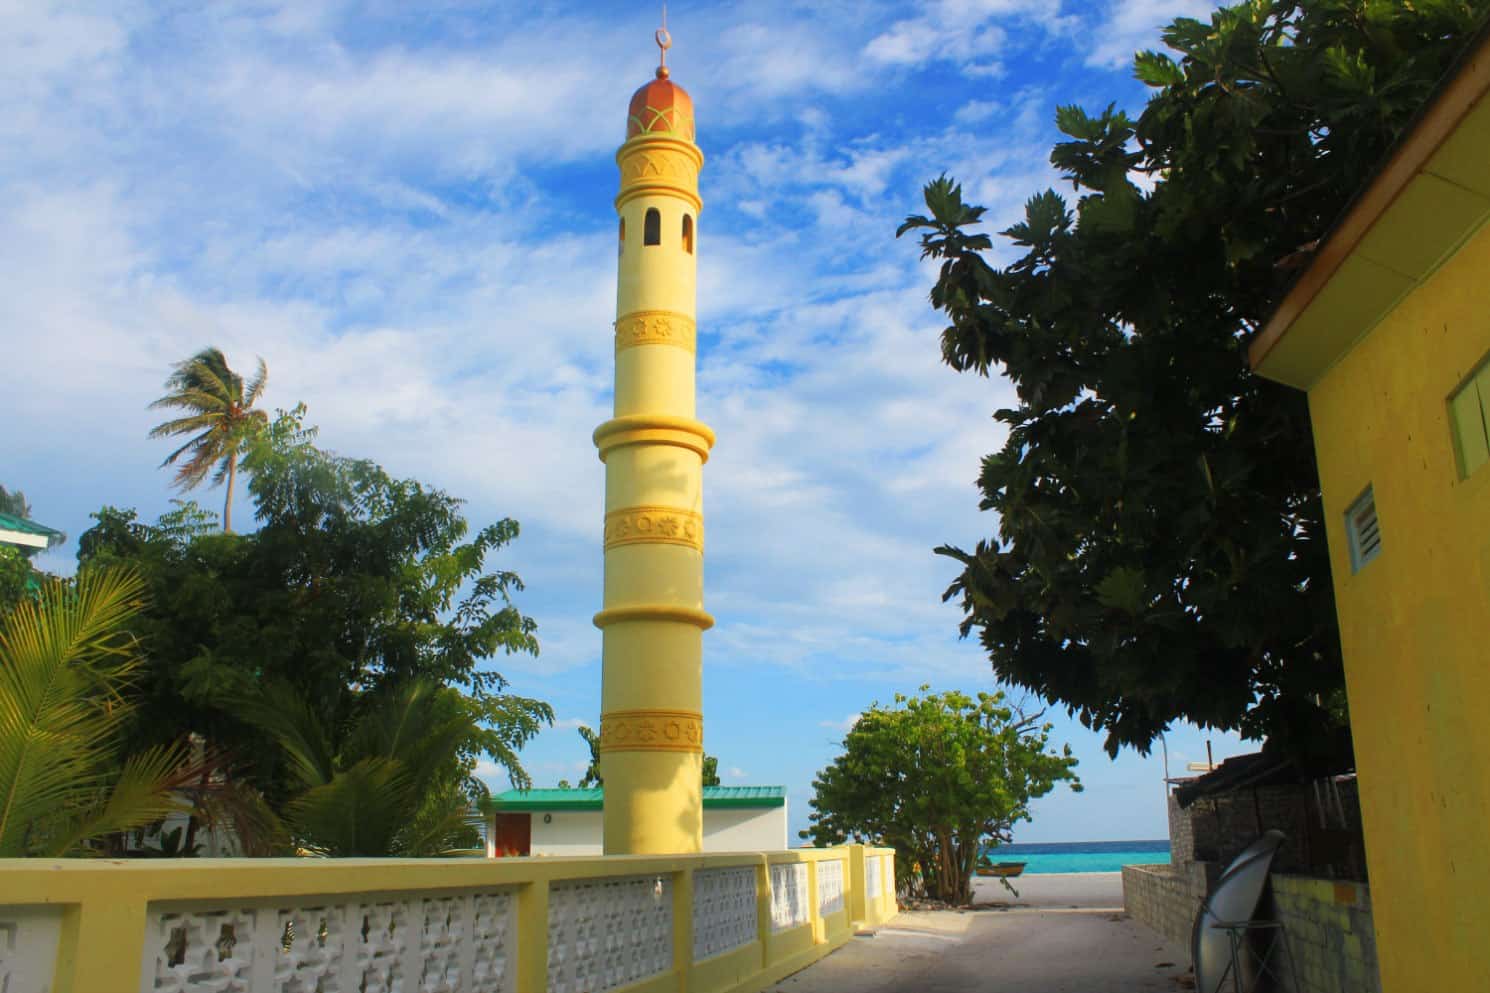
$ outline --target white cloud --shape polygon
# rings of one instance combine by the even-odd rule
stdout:
[[[542,762],[526,764],[526,770],[533,781],[534,786],[540,788],[555,786],[560,779],[567,779],[573,782],[577,776],[582,776],[587,767],[587,762],[574,761],[570,762]],[[511,789],[513,785],[507,771],[488,759],[479,758],[471,775],[485,783],[492,792],[498,793]]]
[[[921,62],[937,53],[947,35],[923,19],[899,21],[886,32],[876,37],[866,46],[865,53],[871,60],[898,64],[912,64]]]
[[[728,768],[725,774],[725,778],[737,781],[744,781],[750,778],[749,773],[738,767],[733,766]]]
[[[0,391],[34,428],[3,466],[37,503],[61,508],[74,537],[101,502],[140,505],[148,518],[165,502],[160,446],[144,439],[168,365],[212,343],[239,365],[268,360],[271,407],[306,401],[327,445],[467,496],[473,523],[508,514],[523,522],[523,538],[500,558],[530,583],[519,603],[539,619],[542,654],[492,660],[520,692],[592,677],[598,661],[603,470],[588,439],[610,410],[614,265],[609,156],[620,135],[624,96],[647,75],[648,51],[616,60],[650,25],[554,16],[529,35],[479,5],[439,5],[465,27],[436,41],[403,31],[396,4],[370,13],[343,3],[250,3],[147,18],[133,6],[92,18],[27,6],[0,23],[0,249],[0,325],[25,338],[29,361],[0,366]],[[708,520],[707,603],[720,622],[706,642],[710,666],[768,668],[774,680],[988,681],[987,661],[975,645],[956,646],[957,608],[938,599],[958,569],[929,551],[942,541],[966,545],[995,530],[972,485],[980,458],[1003,442],[990,413],[1010,400],[1006,382],[954,374],[939,361],[940,319],[925,302],[936,270],[894,226],[920,207],[919,185],[943,171],[960,178],[998,231],[1050,177],[1048,128],[1055,97],[1037,86],[948,102],[949,120],[854,120],[842,103],[940,58],[971,74],[994,72],[1015,36],[1069,30],[1057,3],[935,3],[908,20],[901,5],[874,4],[849,28],[821,29],[822,9],[783,36],[781,5],[711,10],[678,29],[677,63],[700,108],[707,208],[700,226],[700,412],[720,436],[705,475]],[[587,760],[571,715],[541,735],[534,780],[576,779]],[[845,732],[853,718],[801,720]],[[560,713],[585,713],[577,694]]]
[[[916,16],[899,20],[871,39],[864,48],[864,56],[872,62],[894,66],[917,66],[934,61],[951,61],[971,77],[991,77],[1001,73],[996,57],[1010,46],[1009,26],[1032,24],[1049,33],[1060,34],[1070,30],[1075,22],[1061,13],[1062,4],[1048,0],[939,0],[921,5]]]
[[[979,123],[1001,110],[1001,104],[996,101],[973,100],[965,104],[955,112],[954,119],[961,123],[970,124]]]
[[[1217,6],[1216,0],[1111,0],[1101,23],[1090,32],[1096,42],[1087,53],[1086,63],[1091,66],[1110,68],[1123,68],[1131,65],[1135,53],[1144,49],[1164,50],[1159,30],[1178,17],[1193,17],[1207,22]]]
[[[846,733],[854,728],[863,714],[856,712],[846,716],[839,720],[826,720],[819,722],[818,726]]]
[[[241,364],[263,354],[271,366],[271,404],[306,399],[326,441],[346,453],[373,453],[394,471],[426,478],[519,518],[528,529],[519,549],[529,579],[565,576],[585,598],[540,618],[543,655],[497,660],[504,673],[554,674],[595,661],[599,641],[587,617],[599,600],[597,574],[581,567],[598,545],[602,472],[587,437],[608,412],[613,260],[606,231],[542,233],[544,211],[528,201],[505,207],[450,198],[439,183],[407,175],[397,133],[353,173],[353,196],[369,192],[380,211],[327,212],[324,194],[271,184],[245,188],[241,227],[196,217],[185,257],[170,236],[181,219],[146,174],[120,173],[121,181],[66,189],[19,188],[4,229],[12,252],[0,317],[36,329],[41,362],[70,367],[69,380],[128,399],[104,464],[153,465],[145,410],[169,364],[211,340]],[[725,204],[758,197],[767,223],[750,230],[702,232],[701,298],[719,341],[701,354],[700,408],[720,433],[721,445],[709,467],[711,606],[720,617],[721,661],[761,656],[744,642],[765,616],[790,617],[792,628],[765,653],[765,661],[802,668],[847,645],[878,671],[963,669],[967,658],[933,650],[953,616],[936,602],[952,571],[928,549],[943,540],[971,540],[979,529],[970,481],[980,455],[997,447],[1001,432],[986,415],[1002,402],[999,385],[953,374],[940,365],[915,248],[890,237],[899,199],[910,211],[915,185],[939,158],[975,178],[1009,151],[1009,134],[974,140],[950,131],[900,144],[871,133],[829,152],[814,145],[748,143],[724,149],[709,175]],[[307,100],[340,124],[312,140],[361,147],[345,122],[376,130],[369,116],[394,62],[333,71]],[[13,367],[7,386],[81,443],[92,415],[60,389],[39,390]],[[263,101],[229,87],[243,120],[286,112],[298,84],[271,75]],[[432,56],[397,55],[432,122],[444,97],[424,75]],[[496,84],[480,67],[468,62],[450,70],[467,85]],[[187,176],[212,201],[222,178],[208,171]],[[829,446],[799,444],[809,423]],[[312,209],[288,214],[285,207],[308,194]],[[841,265],[844,241],[857,245],[852,265]]]
[[[1004,77],[1007,73],[1007,68],[1003,62],[997,61],[989,61],[985,62],[974,62],[963,65],[961,69],[963,75],[975,79],[998,79]]]

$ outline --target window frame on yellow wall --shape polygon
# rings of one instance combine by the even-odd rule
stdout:
[[[1466,479],[1490,460],[1490,355],[1487,355],[1451,392],[1446,402],[1458,475],[1461,480]]]

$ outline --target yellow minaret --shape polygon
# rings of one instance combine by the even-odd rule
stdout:
[[[696,284],[697,217],[702,205],[696,181],[704,159],[696,144],[691,99],[671,80],[664,60],[671,41],[665,27],[655,35],[662,54],[656,78],[637,91],[630,102],[626,139],[618,152],[619,271],[615,331],[615,416],[593,432],[606,470],[603,609],[593,619],[602,632],[603,671],[600,758],[604,787],[604,853],[695,853],[702,848],[702,632],[714,624],[702,605],[703,525],[701,493],[702,469],[714,440],[713,431],[695,418]]]

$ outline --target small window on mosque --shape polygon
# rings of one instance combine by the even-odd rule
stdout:
[[[693,220],[691,216],[685,213],[682,219],[682,243],[685,250],[688,254],[693,254],[694,250],[694,235]]]
[[[657,208],[649,208],[645,214],[644,223],[644,246],[655,246],[661,244],[661,222],[660,213]]]
[[[624,244],[625,238],[625,218],[621,217],[619,223],[619,241]]]

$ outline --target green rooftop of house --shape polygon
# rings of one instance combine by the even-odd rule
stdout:
[[[603,790],[599,788],[580,789],[553,789],[509,790],[491,797],[491,807],[502,811],[565,810],[602,810]],[[721,787],[703,787],[703,807],[708,808],[771,807],[784,806],[786,801],[785,788],[781,786],[755,786]]]
[[[10,544],[33,548],[46,548],[51,539],[62,536],[62,532],[45,526],[25,518],[5,513],[0,513],[0,543]]]

